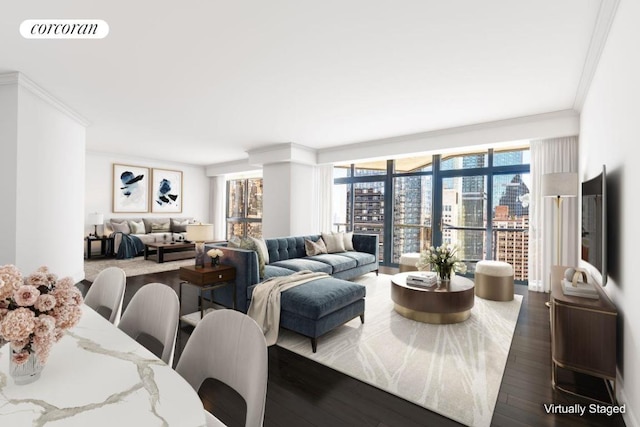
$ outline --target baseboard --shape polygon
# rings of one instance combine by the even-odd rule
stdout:
[[[616,380],[617,388],[617,393],[616,399],[620,405],[625,405],[625,413],[622,414],[622,417],[627,427],[640,427],[639,415],[637,411],[640,411],[640,407],[635,408],[631,406],[630,401],[626,395],[624,385],[624,381],[621,376],[619,370],[617,370]]]

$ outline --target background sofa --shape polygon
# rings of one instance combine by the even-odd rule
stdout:
[[[158,242],[182,241],[186,239],[186,225],[193,222],[193,218],[187,217],[150,217],[146,218],[112,218],[105,221],[104,230],[105,235],[114,237],[114,247],[110,250],[114,256],[118,251],[122,238],[120,233],[133,235],[139,238],[143,244]]]
[[[273,238],[264,240],[269,254],[268,261],[264,268],[264,275],[260,277],[258,256],[257,251],[230,247],[226,244],[210,244],[206,245],[205,251],[215,247],[220,248],[224,253],[221,263],[236,267],[236,308],[246,313],[248,309],[253,288],[257,284],[271,277],[290,275],[297,271],[306,270],[326,272],[336,278],[348,280],[372,271],[378,271],[379,265],[379,239],[377,235],[363,234],[354,234],[352,239],[354,251],[307,256],[305,248],[305,239],[316,241],[322,236],[314,235]],[[232,296],[232,290],[229,286],[214,291],[213,300],[226,306],[231,306]]]

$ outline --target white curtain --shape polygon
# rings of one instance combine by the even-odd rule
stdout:
[[[550,292],[550,269],[556,262],[555,254],[556,240],[556,202],[554,198],[542,197],[541,192],[542,176],[547,173],[570,172],[578,173],[578,136],[572,136],[543,140],[531,141],[531,200],[529,213],[530,219],[529,264],[529,290],[540,292]],[[563,198],[561,205],[562,234],[560,238],[562,243],[561,265],[577,265],[578,217],[578,211],[579,201],[575,198]]]
[[[332,231],[332,209],[333,205],[332,201],[333,187],[333,165],[319,165],[314,167],[314,186],[315,190],[314,199],[315,208],[311,210],[315,224],[317,224],[317,233]]]
[[[226,204],[226,180],[224,176],[215,176],[210,179],[210,210],[211,222],[214,226],[214,240],[226,240],[226,218],[225,214]]]

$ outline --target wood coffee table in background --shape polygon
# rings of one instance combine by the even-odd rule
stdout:
[[[145,260],[150,259],[154,260],[158,263],[162,263],[166,261],[194,258],[195,256],[195,243],[173,242],[156,242],[145,244],[144,256]]]
[[[469,279],[459,276],[454,276],[448,288],[444,288],[437,285],[429,288],[407,285],[406,278],[412,272],[404,272],[392,276],[391,298],[394,302],[394,309],[401,315],[410,319],[426,323],[443,324],[461,322],[469,318],[471,309],[474,304],[474,283]]]

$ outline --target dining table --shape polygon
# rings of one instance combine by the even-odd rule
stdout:
[[[0,346],[0,426],[83,426],[175,426],[186,427],[207,425],[202,403],[197,393],[183,377],[155,355],[88,306],[82,305],[83,314],[77,325],[69,330],[53,347],[39,379],[23,386],[15,384],[10,374],[10,344]]]

